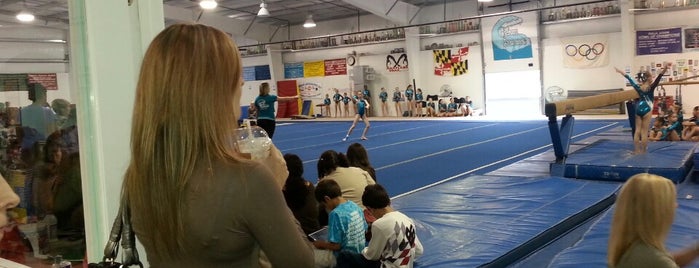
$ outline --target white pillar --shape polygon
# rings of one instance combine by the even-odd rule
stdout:
[[[130,146],[130,128],[135,89],[141,58],[152,38],[164,27],[163,6],[162,1],[135,1],[129,7],[126,0],[113,1],[69,0],[70,23],[71,65],[72,84],[77,92],[78,124],[80,148],[80,156],[87,250],[89,261],[93,262],[98,261],[103,257],[103,249],[112,223],[118,209],[123,176],[129,160]]]

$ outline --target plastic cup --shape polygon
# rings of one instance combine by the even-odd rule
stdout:
[[[272,142],[264,129],[256,126],[245,126],[235,131],[235,146],[240,153],[245,153],[250,154],[252,160],[264,159],[269,155]]]

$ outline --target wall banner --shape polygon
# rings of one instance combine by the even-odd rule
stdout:
[[[250,66],[246,67],[243,67],[243,80],[246,81],[255,81],[255,66]]]
[[[682,32],[681,28],[669,28],[667,29],[645,31],[636,31],[636,55],[644,55],[661,54],[678,53],[682,53]]]
[[[524,21],[523,17],[515,15],[508,15],[498,19],[492,27],[491,30],[492,43],[494,59],[496,61],[501,60],[524,59],[533,57],[531,37],[523,33],[524,31],[520,32],[518,28],[521,27]]]
[[[469,51],[469,47],[461,47],[463,48],[449,49],[437,50],[433,50],[434,68],[434,74],[437,76],[458,76],[464,74],[468,72],[468,65],[467,56]]]
[[[396,72],[407,71],[408,69],[408,61],[407,54],[403,53],[399,54],[391,54],[387,55],[386,60],[386,67],[389,72]]]
[[[346,75],[347,73],[347,60],[343,58],[341,59],[324,60],[325,74],[325,76],[340,75]]]
[[[306,82],[304,83],[299,84],[299,93],[302,99],[305,100],[315,98],[315,99],[323,97],[321,94],[324,90],[323,91],[323,86],[319,83]]]
[[[297,63],[285,63],[284,66],[284,75],[285,79],[298,78],[302,78],[304,75],[304,65],[301,61]]]
[[[320,77],[324,76],[325,72],[324,66],[325,67],[324,61],[315,61],[313,62],[305,62],[303,63],[304,73],[304,77]]]
[[[607,35],[592,35],[590,36],[584,36],[561,38],[561,42],[563,62],[564,67],[575,69],[597,68],[607,66],[609,62],[609,52],[608,48]]]
[[[255,76],[255,80],[270,80],[271,78],[270,68],[269,65],[262,65],[258,66],[254,66]]]

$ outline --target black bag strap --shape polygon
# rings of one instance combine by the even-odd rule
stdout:
[[[107,242],[104,251],[104,256],[103,261],[112,263],[115,262],[119,249],[120,241],[122,250],[122,267],[128,267],[132,265],[137,265],[142,268],[143,266],[141,262],[137,251],[135,234],[132,228],[130,214],[130,207],[129,207],[126,195],[124,195],[121,200],[119,210],[114,222]]]
[[[135,234],[132,227],[131,223],[131,219],[130,208],[127,202],[122,202],[121,210],[122,226],[121,236],[122,258],[122,263],[125,268],[132,265],[137,265],[142,268],[143,266],[140,260],[136,246],[136,241]]]
[[[123,226],[122,217],[122,213],[121,204],[117,215],[113,223],[109,237],[109,238],[104,249],[104,256],[103,261],[108,262],[114,262],[118,253],[119,247],[119,242],[121,238]]]

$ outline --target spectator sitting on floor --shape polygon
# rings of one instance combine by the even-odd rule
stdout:
[[[313,184],[303,178],[303,164],[299,156],[292,154],[285,154],[284,156],[289,174],[287,179],[283,188],[283,192],[287,205],[291,210],[294,216],[300,223],[304,233],[309,234],[321,229],[318,222],[318,205],[315,198],[314,193],[315,188]]]
[[[682,140],[693,141],[699,141],[699,128],[695,127],[699,124],[699,106],[695,106],[693,109],[693,116],[686,121],[682,123],[683,127]]]
[[[341,186],[343,198],[352,201],[364,209],[361,199],[361,195],[365,186],[376,183],[368,172],[356,167],[348,167],[348,163],[343,154],[339,154],[331,149],[322,153],[317,164],[319,182],[328,179],[332,179]],[[319,212],[319,224],[322,226],[327,224],[328,220],[324,214]],[[365,210],[366,219],[371,223],[374,219]]]
[[[377,219],[370,227],[370,231],[372,236],[367,247],[364,248],[360,254],[347,251],[340,252],[338,259],[338,268],[347,267],[413,267],[415,261],[423,252],[423,248],[417,236],[416,227],[412,219],[400,212],[393,209],[390,205],[390,199],[385,189],[380,184],[375,184],[366,186],[362,199],[368,209]]]
[[[653,127],[650,129],[649,136],[649,141],[660,141],[662,138],[662,133],[663,135],[662,129],[664,128],[665,122],[664,117],[662,117],[658,116],[653,123]]]
[[[376,182],[376,173],[375,169],[371,165],[369,159],[368,154],[365,148],[359,143],[352,143],[347,149],[346,156],[349,162],[349,166],[361,168],[369,173],[374,181]]]
[[[312,242],[316,249],[314,253],[317,267],[334,267],[339,253],[345,251],[358,254],[363,249],[366,242],[365,238],[365,234],[367,227],[362,210],[357,204],[344,198],[342,192],[340,185],[332,179],[320,180],[315,190],[315,198],[325,209],[329,213],[328,230],[328,236],[327,241],[319,240]],[[343,267],[342,263],[337,262],[338,267]]]
[[[443,117],[447,116],[447,104],[443,102],[445,101],[443,99],[439,99],[438,102],[438,112],[437,116],[439,117]]]

